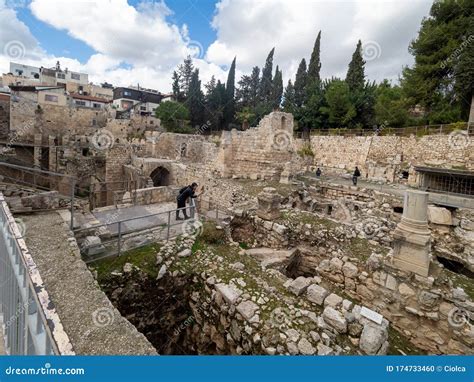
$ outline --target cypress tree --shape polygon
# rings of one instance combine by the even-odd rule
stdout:
[[[277,65],[274,78],[273,80],[272,89],[272,96],[271,103],[272,109],[276,109],[280,107],[282,95],[283,93],[283,85],[282,72]]]
[[[262,75],[259,88],[259,101],[263,104],[264,108],[271,104],[272,87],[273,83],[272,81],[273,63],[273,59],[275,48],[272,48],[267,57],[265,65],[262,71]]]
[[[187,101],[187,104],[190,116],[191,125],[193,128],[200,127],[204,122],[204,96],[201,89],[201,82],[199,79],[199,70],[195,69],[191,75],[191,79],[189,85],[189,89]]]
[[[294,113],[296,108],[295,99],[295,90],[291,80],[290,78],[284,92],[283,101],[283,107],[284,111],[291,113]]]
[[[307,71],[306,62],[304,58],[303,58],[300,63],[296,74],[294,86],[295,100],[295,105],[300,108],[303,104],[306,96],[305,92],[307,81]]]
[[[228,125],[234,121],[235,111],[235,78],[236,58],[234,58],[231,65],[228,75],[226,85],[226,99],[224,107],[224,125]]]
[[[364,87],[365,81],[365,77],[364,68],[365,62],[362,56],[362,47],[361,42],[359,39],[356,49],[353,54],[351,62],[349,64],[348,70],[345,81],[348,85],[351,92],[356,90],[360,90]]]
[[[308,82],[312,83],[314,82],[320,84],[321,80],[320,75],[321,64],[320,57],[320,47],[321,35],[321,31],[319,31],[313,49],[308,67]]]

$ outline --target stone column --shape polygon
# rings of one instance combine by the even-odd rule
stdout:
[[[393,265],[400,270],[413,272],[422,276],[427,277],[429,273],[430,257],[429,253],[431,248],[430,235],[427,218],[428,193],[423,191],[407,190],[405,194],[403,215],[401,221],[397,226],[393,234],[394,240],[394,250]]]
[[[275,188],[270,187],[266,187],[262,192],[258,194],[258,203],[257,216],[265,220],[273,220],[277,219],[280,215],[280,204],[281,198],[279,194],[277,193]]]
[[[34,167],[40,168],[41,167],[42,147],[42,134],[35,134],[34,137]]]

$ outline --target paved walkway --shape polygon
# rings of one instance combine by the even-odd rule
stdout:
[[[100,290],[90,271],[82,260],[76,243],[66,224],[58,213],[52,212],[21,217],[26,227],[25,241],[37,265],[45,285],[58,313],[65,330],[68,335],[76,353],[80,355],[131,355],[156,354],[155,349],[142,334],[138,333],[133,325],[124,318],[120,314],[112,305],[105,294]]]
[[[429,200],[431,203],[460,208],[469,208],[474,209],[474,198],[464,197],[455,195],[429,192]],[[388,193],[403,199],[406,190],[411,188],[402,184],[376,184],[360,179],[357,185],[358,187]],[[352,178],[332,176],[322,176],[319,181],[341,185],[352,186]],[[308,174],[304,177],[309,181],[318,181],[314,174]]]

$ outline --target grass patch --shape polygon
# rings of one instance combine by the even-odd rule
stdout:
[[[443,270],[443,275],[451,280],[455,288],[458,287],[462,288],[472,301],[473,299],[474,301],[474,281],[470,278],[464,275],[453,272],[445,268]]]
[[[156,266],[156,256],[161,246],[155,242],[151,244],[124,252],[121,256],[109,258],[97,261],[91,264],[90,267],[97,271],[98,279],[99,284],[110,276],[111,272],[122,272],[123,267],[126,263],[130,263],[136,266],[146,273],[151,277],[156,278],[157,276],[158,270]]]

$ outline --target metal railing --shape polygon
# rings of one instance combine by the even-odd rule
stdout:
[[[123,252],[133,250],[155,242],[169,241],[170,239],[186,233],[191,234],[198,230],[201,223],[197,218],[197,209],[193,198],[191,204],[182,208],[169,210],[152,214],[117,220],[112,211],[109,218],[106,218],[104,223],[85,228],[75,229],[74,233],[77,239],[82,242],[80,249],[86,263],[92,262],[110,257],[122,255]],[[185,220],[176,220],[176,214],[179,210],[180,215],[189,212],[189,219]],[[106,240],[95,243],[87,241],[91,237],[103,237]],[[145,235],[149,236],[153,239],[147,240],[139,240]]]
[[[11,355],[31,355],[74,354],[71,344],[67,335],[64,331],[61,323],[42,281],[41,277],[37,268],[27,249],[19,228],[10,212],[2,194],[0,194],[0,312],[6,352]]]
[[[474,125],[466,123],[464,124],[451,124],[429,125],[413,126],[396,128],[388,127],[369,128],[359,129],[343,128],[321,129],[311,129],[309,132],[301,131],[294,132],[295,138],[307,139],[311,136],[376,136],[408,136],[413,135],[418,136],[448,134],[456,130],[466,130],[469,135],[474,135]]]

